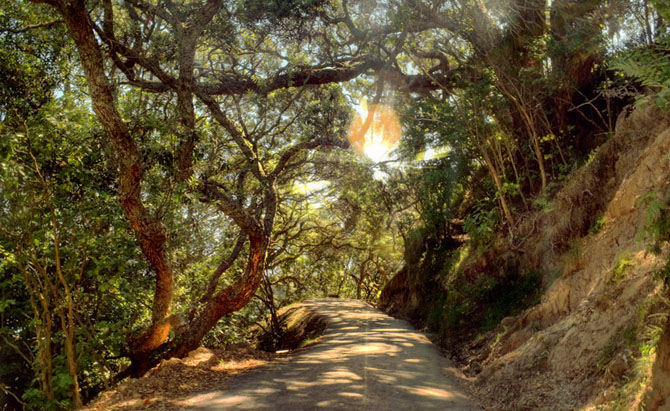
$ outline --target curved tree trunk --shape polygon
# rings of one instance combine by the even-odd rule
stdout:
[[[272,179],[264,179],[264,217],[262,222],[257,222],[239,210],[229,209],[223,210],[238,223],[246,218],[241,227],[247,232],[250,243],[250,250],[245,274],[232,285],[205,299],[204,304],[191,312],[185,325],[180,325],[182,317],[170,315],[174,276],[166,251],[166,234],[162,223],[149,214],[142,201],[140,187],[144,171],[139,150],[117,109],[111,84],[104,70],[105,65],[102,50],[96,38],[83,0],[66,1],[62,0],[34,0],[48,3],[58,8],[77,47],[85,73],[94,111],[109,135],[115,151],[115,159],[119,164],[119,201],[141,248],[142,252],[156,274],[156,283],[153,302],[151,324],[144,332],[130,341],[131,366],[114,379],[119,380],[129,375],[140,376],[162,359],[174,356],[183,357],[190,351],[198,347],[203,337],[218,321],[222,316],[240,309],[250,301],[261,281],[268,246],[273,227],[277,204],[277,193]],[[179,152],[179,161],[185,171],[191,167],[188,147],[192,147],[194,138],[187,139],[185,148]],[[187,113],[193,109],[184,96],[180,95],[180,104],[186,108],[180,112]],[[172,328],[176,329],[177,337],[166,343],[169,332]]]
[[[240,310],[249,302],[260,285],[265,265],[269,237],[264,236],[262,229],[254,236],[250,236],[250,251],[245,274],[234,283],[223,289],[208,300],[204,307],[192,311],[186,324],[175,327],[177,337],[157,347],[148,350],[132,352],[131,357],[131,365],[114,378],[118,381],[128,376],[135,377],[140,377],[156,365],[163,359],[174,357],[180,358],[185,356],[191,351],[199,347],[203,338],[216,324],[225,315]]]
[[[169,318],[173,292],[173,272],[166,254],[165,244],[167,239],[163,225],[149,214],[141,199],[141,182],[144,170],[139,151],[125,123],[117,110],[113,93],[113,88],[104,70],[105,65],[102,51],[93,31],[84,1],[77,0],[70,2],[60,1],[56,4],[76,45],[85,74],[94,110],[99,120],[111,138],[119,166],[119,201],[142,250],[144,255],[156,274],[156,283],[152,311],[151,325],[134,343],[139,351],[158,347],[167,337],[170,327]]]

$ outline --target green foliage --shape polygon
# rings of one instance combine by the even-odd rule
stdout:
[[[626,327],[623,327],[613,334],[605,345],[600,351],[597,357],[596,362],[597,369],[603,373],[611,363],[617,353],[621,351],[622,349],[631,347],[637,342],[638,330],[636,325],[631,325]]]
[[[539,196],[533,200],[534,205],[539,208],[546,213],[551,213],[554,209],[554,203],[550,200],[544,195],[540,195],[542,196]]]
[[[589,233],[594,234],[596,234],[601,231],[601,230],[604,226],[606,222],[606,216],[603,215],[595,219],[593,223],[589,229]]]
[[[25,116],[47,103],[51,97],[53,87],[61,82],[63,76],[60,72],[62,65],[61,52],[69,46],[62,41],[64,31],[58,26],[52,33],[45,30],[20,30],[25,26],[38,23],[52,17],[47,10],[14,0],[6,0],[0,8],[0,120],[8,118]]]
[[[439,293],[437,298],[432,300],[430,305],[426,319],[427,328],[432,332],[440,331],[443,327],[443,322],[445,321],[444,314],[445,308],[447,301],[447,293],[443,291]],[[451,320],[448,317],[446,320],[447,321]]]
[[[657,11],[666,22],[670,20],[670,1],[666,0],[652,0],[652,3]]]
[[[440,297],[432,307],[428,318],[434,331],[438,330],[444,335],[448,335],[452,332],[469,333],[486,331],[494,327],[505,317],[516,314],[526,308],[538,302],[541,290],[542,278],[541,273],[532,271],[522,275],[512,272],[501,278],[483,277],[473,284],[462,281],[454,281]]]
[[[473,209],[465,218],[463,226],[464,231],[469,235],[471,243],[473,244],[474,248],[485,246],[489,241],[494,233],[495,226],[498,220],[497,209],[495,208],[492,209],[487,205],[479,201],[473,208]]]
[[[615,405],[615,409],[628,409],[633,405],[639,403],[639,399],[643,396],[652,374],[652,368],[656,358],[656,352],[663,330],[663,325],[667,317],[667,312],[647,312],[648,308],[659,297],[651,297],[641,304],[638,323],[623,329],[624,337],[615,343],[614,337],[620,337],[617,333],[602,350],[599,360],[600,370],[609,363],[606,358],[611,357],[609,353],[618,349],[613,347],[623,348],[624,355],[628,356],[633,360],[633,365],[626,375],[625,382],[618,391]],[[631,338],[629,330],[635,330],[635,335]]]
[[[255,322],[264,319],[265,311],[261,308],[259,304],[251,303],[244,309],[222,318],[217,324],[203,339],[201,343],[205,347],[210,348],[225,349],[228,345],[246,342],[250,341],[253,337],[253,332],[252,328]]]
[[[500,280],[492,280],[484,282],[479,300],[488,305],[482,324],[482,328],[486,330],[495,326],[505,317],[515,314],[528,307],[539,302],[542,276],[540,272],[532,271],[520,277],[513,276]]]
[[[273,352],[286,349],[291,350],[303,347],[310,344],[323,334],[327,324],[324,318],[316,315],[303,307],[297,306],[287,306],[278,313],[280,328],[279,332],[270,332],[266,329],[259,336],[258,348],[265,351]]]
[[[24,118],[22,122],[7,121],[0,125],[0,228],[0,296],[1,336],[10,340],[27,342],[16,346],[30,362],[25,361],[0,340],[1,351],[11,350],[15,354],[0,371],[4,381],[12,381],[6,388],[14,392],[23,393],[23,400],[35,408],[68,408],[73,380],[65,365],[64,340],[57,312],[66,302],[62,287],[56,275],[57,256],[76,305],[77,319],[76,345],[79,373],[79,384],[84,392],[97,389],[107,377],[99,372],[103,368],[108,375],[118,370],[119,362],[115,360],[105,361],[105,357],[118,357],[125,348],[124,332],[148,312],[128,310],[140,298],[151,289],[151,279],[136,273],[147,272],[132,238],[127,235],[127,226],[115,197],[112,166],[103,158],[104,149],[94,136],[96,129],[87,110],[79,108],[70,100],[64,98],[46,104],[37,112]],[[54,322],[52,353],[54,398],[49,400],[25,371],[32,369],[37,375],[44,366],[38,355],[37,329],[44,326],[44,317],[33,317],[34,308],[39,307],[31,280],[50,281],[57,286],[59,299],[51,302],[50,311],[43,311]],[[59,258],[55,253],[56,240],[59,246]],[[38,276],[40,266],[47,270]]]
[[[653,254],[660,255],[662,251],[663,246],[670,242],[670,199],[663,199],[656,193],[649,193],[638,200],[638,206],[646,201],[645,223],[637,238],[641,239],[644,235],[648,236],[647,250]],[[656,274],[663,280],[666,285],[670,283],[670,258]]]
[[[599,372],[606,373],[617,355],[621,355],[628,363],[632,365],[622,378],[615,382],[616,394],[612,409],[627,409],[636,408],[649,385],[659,340],[660,340],[667,317],[667,306],[660,295],[652,294],[641,302],[637,308],[638,314],[635,321],[616,330],[608,340],[604,346],[600,348],[596,360],[596,367]]]
[[[568,251],[565,254],[567,262],[576,262],[582,257],[583,253],[583,243],[581,238],[573,238],[570,242]]]
[[[617,283],[633,268],[635,264],[635,260],[633,256],[630,252],[624,252],[617,260],[616,264],[612,271],[613,275],[611,279],[613,282]]]
[[[670,35],[666,34],[659,38],[654,45],[640,47],[628,50],[624,52],[610,64],[611,70],[617,70],[639,81],[642,85],[655,91],[655,95],[648,97],[643,97],[641,101],[646,101],[650,100],[659,107],[665,110],[670,110],[670,57],[666,52],[670,44]]]
[[[427,236],[427,230],[422,226],[410,231],[406,236],[404,246],[404,261],[407,266],[413,268],[418,267],[420,261],[424,258],[426,249],[425,248],[425,244]]]
[[[408,177],[413,196],[417,202],[417,209],[427,236],[440,235],[448,220],[455,217],[466,189],[467,179],[472,171],[472,164],[468,161],[473,155],[472,148],[464,136],[467,132],[466,120],[459,113],[458,109],[453,105],[431,101],[421,101],[412,105],[402,118],[407,129],[399,149],[402,156],[410,161],[419,161],[422,167],[412,169]],[[423,160],[428,149],[436,150],[440,154],[431,160]]]

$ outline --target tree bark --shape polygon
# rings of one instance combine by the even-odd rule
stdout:
[[[158,221],[150,216],[141,199],[141,182],[144,170],[139,151],[116,107],[112,86],[104,70],[105,63],[102,51],[97,41],[83,0],[74,0],[70,2],[61,0],[57,6],[76,45],[85,74],[94,111],[111,138],[119,166],[119,201],[142,250],[144,255],[156,274],[156,283],[152,311],[151,326],[133,341],[134,349],[145,351],[158,347],[164,342],[170,329],[170,322],[166,320],[170,313],[173,292],[173,272],[167,258],[165,244],[167,239],[163,225]]]
[[[234,283],[219,292],[207,301],[204,307],[194,310],[189,316],[190,321],[184,325],[175,327],[176,338],[150,350],[144,351],[137,351],[131,354],[131,366],[115,377],[116,382],[128,376],[137,378],[143,375],[165,358],[176,357],[180,358],[185,356],[191,351],[198,348],[205,334],[211,330],[224,315],[240,310],[249,302],[258,288],[262,279],[268,244],[268,237],[263,235],[263,229],[249,236],[250,250],[245,274]]]

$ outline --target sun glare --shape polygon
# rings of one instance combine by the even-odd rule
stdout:
[[[368,107],[364,100],[358,109],[358,113],[351,125],[349,131],[349,139],[354,149],[361,154],[365,155],[375,163],[383,162],[388,160],[392,151],[397,145],[401,135],[401,126],[393,110],[388,106],[381,104],[373,104]]]

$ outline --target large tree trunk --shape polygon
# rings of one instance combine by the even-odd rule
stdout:
[[[71,2],[59,1],[57,6],[77,47],[86,78],[94,111],[111,138],[119,167],[119,201],[142,250],[144,255],[156,274],[156,283],[152,311],[152,321],[150,326],[134,343],[136,349],[145,350],[157,347],[167,338],[171,322],[167,320],[171,309],[173,282],[173,272],[166,255],[165,243],[167,239],[163,225],[151,216],[142,203],[141,194],[141,182],[144,170],[139,151],[116,107],[112,86],[104,70],[105,62],[100,46],[95,37],[83,0],[75,0]]]
[[[589,38],[581,39],[580,46],[575,46],[574,32],[583,31],[589,27],[596,27],[600,21],[584,20],[585,16],[595,13],[602,5],[602,1],[590,0],[581,1],[567,0],[553,0],[550,15],[551,27],[550,32],[555,42],[561,46],[555,48],[560,52],[554,52],[551,57],[554,72],[562,74],[565,85],[559,89],[552,99],[554,107],[554,126],[559,133],[566,133],[569,122],[567,115],[570,108],[574,107],[576,99],[584,95],[591,96],[590,90],[594,89],[597,85],[598,71],[593,68],[602,60],[602,56],[598,49],[593,47],[594,40]],[[575,90],[580,90],[582,94],[578,94]]]
[[[127,376],[138,377],[143,375],[163,359],[174,357],[180,358],[185,356],[191,351],[199,347],[203,337],[209,332],[224,315],[240,310],[250,301],[260,284],[265,266],[269,238],[261,230],[255,235],[250,237],[250,253],[245,274],[234,283],[219,292],[208,300],[204,307],[192,311],[186,324],[175,327],[177,335],[173,340],[148,350],[134,352],[131,356],[131,366],[117,376],[115,380],[121,380]]]
[[[96,39],[83,0],[65,1],[42,0],[58,8],[77,47],[86,76],[94,111],[111,138],[119,166],[119,201],[144,255],[156,274],[156,283],[153,303],[151,324],[143,333],[129,341],[130,348],[131,366],[117,376],[116,381],[130,375],[139,377],[164,358],[185,356],[190,351],[198,347],[205,334],[210,331],[222,316],[239,310],[248,303],[259,286],[264,268],[268,243],[272,232],[277,203],[277,194],[272,180],[265,181],[266,186],[264,208],[265,214],[262,222],[250,221],[245,227],[250,243],[249,257],[244,275],[232,285],[205,299],[201,305],[190,313],[184,325],[180,316],[171,316],[170,311],[173,293],[173,272],[167,257],[165,230],[162,223],[151,216],[142,202],[140,186],[144,171],[139,151],[116,107],[112,86],[104,70],[105,62],[100,45]],[[179,168],[187,172],[190,167],[188,148],[179,147]],[[187,107],[179,112],[187,114],[192,111],[192,104],[188,107],[188,99],[180,95],[180,105]],[[171,341],[165,342],[172,327],[176,329],[177,336]],[[186,139],[186,146],[192,146],[195,137]]]

